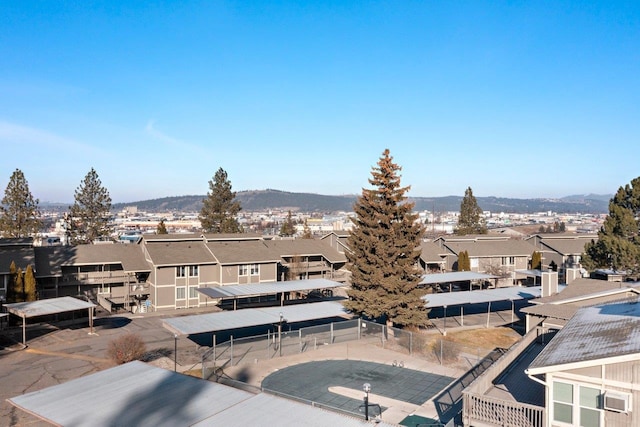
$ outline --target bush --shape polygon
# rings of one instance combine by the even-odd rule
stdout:
[[[135,360],[140,360],[146,355],[146,345],[139,335],[130,333],[118,337],[110,341],[107,348],[107,353],[108,357],[118,364],[126,363]]]

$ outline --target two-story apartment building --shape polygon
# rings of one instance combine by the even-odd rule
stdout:
[[[574,280],[585,275],[586,271],[582,270],[581,259],[586,244],[592,241],[597,241],[598,234],[576,233],[538,233],[526,239],[529,242],[542,254],[542,269],[558,271],[561,282],[569,284]]]

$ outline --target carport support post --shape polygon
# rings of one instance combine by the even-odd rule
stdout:
[[[461,305],[461,326],[464,326],[464,305]]]
[[[514,300],[511,300],[511,323],[515,322],[514,321]]]
[[[95,307],[92,307],[88,309],[89,318],[90,332],[90,333],[88,334],[93,335],[93,308]]]
[[[26,317],[23,313],[22,317],[23,323],[23,346],[26,347]]]
[[[446,309],[447,311],[447,307],[446,305],[442,308],[444,308],[443,327],[443,336],[446,336],[446,320],[447,316]]]
[[[486,328],[489,328],[490,324],[490,315],[491,305],[491,301],[489,301],[488,304],[487,321]]]

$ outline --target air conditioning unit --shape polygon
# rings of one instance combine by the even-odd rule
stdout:
[[[604,409],[606,410],[624,413],[630,412],[630,395],[626,393],[607,391],[604,394]]]

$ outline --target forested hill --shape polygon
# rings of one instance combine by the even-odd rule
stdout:
[[[297,193],[268,189],[266,190],[242,191],[236,193],[244,211],[261,211],[271,209],[279,209],[307,212],[321,212],[326,213],[344,211],[351,211],[357,195],[343,195],[337,196],[306,193]],[[608,203],[612,195],[596,195],[590,194],[564,197],[559,199],[525,199],[490,197],[477,197],[478,204],[484,211],[518,213],[530,213],[550,211],[561,213],[586,213],[599,214],[608,212]],[[187,195],[140,201],[128,203],[117,203],[113,205],[113,210],[118,211],[127,206],[136,206],[139,210],[151,212],[200,212],[204,195]],[[438,212],[459,211],[462,196],[448,196],[444,197],[416,197],[409,199],[415,202],[415,211],[421,211],[428,210]]]

